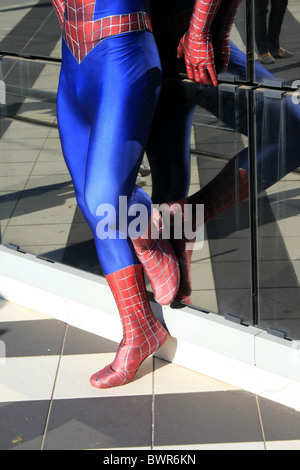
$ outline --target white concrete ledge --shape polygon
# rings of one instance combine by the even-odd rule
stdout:
[[[207,313],[187,307],[181,308],[161,307],[152,301],[153,309],[158,318],[166,325],[171,335],[170,340],[158,351],[157,356],[174,363],[236,386],[300,411],[300,343],[275,337],[258,328],[238,324],[212,313]],[[60,264],[46,261],[29,254],[16,251],[0,245],[0,297],[40,312],[79,328],[118,342],[123,334],[118,312],[111,293],[104,278]]]

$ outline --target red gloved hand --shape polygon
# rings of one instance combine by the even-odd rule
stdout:
[[[219,9],[212,26],[212,37],[215,60],[215,65],[217,73],[226,73],[227,71],[230,58],[230,37],[232,29],[241,1],[242,0],[223,0],[223,1]]]
[[[177,52],[177,57],[180,58],[184,55],[188,78],[199,83],[206,85],[212,84],[217,87],[217,77],[214,60],[214,55],[211,32],[211,26],[221,4],[223,0],[196,0],[188,31],[180,41]]]
[[[52,4],[54,8],[60,24],[62,26],[64,21],[65,3],[65,1],[63,0],[51,0]]]

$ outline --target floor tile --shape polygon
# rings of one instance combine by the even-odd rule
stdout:
[[[19,135],[19,129],[15,127],[15,123],[13,122],[10,128],[11,136],[9,133],[5,133],[5,135],[0,141],[1,156],[12,153],[21,155],[25,150],[25,156],[27,152],[31,152],[35,156],[34,161],[39,153],[45,142],[45,137],[41,138],[41,136],[35,137],[31,134],[31,128],[35,126],[28,126],[27,133],[27,137],[23,134]]]
[[[2,327],[2,323],[5,322],[21,321],[42,320],[46,320],[53,319],[49,317],[34,310],[25,307],[21,305],[16,304],[0,298],[0,330]]]
[[[49,402],[46,400],[43,401],[15,402],[0,403],[0,450],[38,450],[41,448],[42,438],[44,431],[46,419],[49,407]]]
[[[154,387],[154,391],[155,395],[162,394],[189,393],[222,391],[231,390],[237,390],[237,388],[206,376],[168,362],[155,358]]]
[[[262,436],[256,404],[254,396],[242,391],[218,391],[220,392],[158,395],[155,396],[155,414],[154,421],[155,425],[154,444],[156,446],[224,443],[249,442],[262,442]]]
[[[70,355],[74,354],[81,355],[85,354],[114,353],[116,352],[118,347],[118,343],[91,333],[87,332],[75,327],[68,325],[66,337],[64,345],[63,355]]]
[[[64,335],[66,327],[64,323],[58,321],[53,319],[48,319],[46,320],[16,321],[11,322],[9,321],[0,323],[0,337],[6,346],[6,357],[42,356],[55,355],[59,355],[62,349]]]
[[[12,225],[8,224],[3,237],[3,244],[12,243],[22,247],[23,246],[34,244],[40,245],[61,244],[66,244],[68,239],[70,228],[70,224],[50,224],[49,223],[42,225]],[[21,239],[20,236],[20,231],[21,233]]]
[[[33,163],[0,163],[0,173],[2,177],[8,177],[6,178],[15,177],[28,177],[33,167]]]
[[[28,150],[24,149],[16,150],[10,149],[12,150],[1,150],[1,146],[0,145],[1,158],[1,162],[4,163],[10,163],[8,162],[17,163],[34,163],[36,160],[38,156],[40,149],[35,150],[34,152],[31,148]]]
[[[193,305],[201,305],[203,309],[205,309],[211,312],[218,312],[218,305],[216,297],[216,292],[213,288],[209,290],[193,290],[191,297],[191,302],[192,300]]]
[[[6,358],[4,362],[0,364],[0,372],[1,376],[0,389],[0,402],[12,402],[40,400],[50,400],[55,382],[56,373],[59,362],[59,356],[38,356],[36,357],[26,357]]]
[[[62,263],[66,247],[66,245],[64,244],[39,245],[27,245],[23,244],[22,249],[26,252],[31,254],[40,256],[55,262]]]
[[[40,189],[51,188],[55,185],[66,186],[73,186],[70,176],[67,174],[54,174],[51,172],[47,175],[37,175],[39,176],[30,175],[30,177],[26,183],[25,190],[32,189]],[[0,182],[1,184],[1,177]]]
[[[0,191],[7,191],[5,192],[18,191],[23,190],[28,180],[28,175],[26,176],[2,176],[1,174],[0,179]]]
[[[300,413],[292,409],[258,396],[258,401],[260,409],[264,432],[266,441],[300,441]]]
[[[278,222],[279,227],[285,237],[298,237],[299,239],[300,233],[300,226],[299,215],[289,217],[288,222],[288,224],[285,219]]]
[[[61,190],[43,191],[33,190],[27,193],[26,197],[22,198],[17,204],[14,211],[12,220],[10,222],[9,226],[20,225],[38,225],[48,223],[54,224],[67,223],[71,224],[76,210],[77,204],[74,197],[74,194],[71,188],[67,189],[59,189]]]
[[[185,450],[189,451],[189,455],[193,455],[193,451],[197,452],[200,451],[231,451],[235,450],[240,451],[256,451],[260,450],[261,451],[265,450],[265,446],[263,442],[237,442],[233,443],[222,443],[208,444],[194,445],[172,446],[166,446],[158,447],[156,446],[152,449],[157,450],[163,450],[167,453],[169,451],[174,451]]]
[[[57,400],[53,402],[49,424],[47,431],[44,448],[46,450],[97,449],[120,447],[140,447],[151,446],[152,432],[152,401],[151,396],[127,396],[122,397],[115,397],[63,400]]]
[[[69,174],[68,170],[64,161],[59,161],[57,162],[40,162],[36,163],[34,167],[32,172],[32,176],[42,176],[51,174],[54,175],[69,175]]]
[[[60,147],[58,147],[52,146],[55,148],[51,148],[48,143],[52,141],[51,140],[55,141],[55,139],[48,139],[46,144],[41,151],[39,155],[39,162],[41,163],[50,161],[55,162],[61,162],[63,158],[62,155]],[[59,144],[60,146],[60,140],[59,142],[58,140]]]
[[[278,450],[287,451],[299,451],[300,449],[300,440],[288,441],[289,440],[285,441],[268,441],[266,442],[266,446],[267,450],[272,451],[280,451]]]
[[[55,399],[62,399],[67,398],[71,399],[83,397],[103,397],[101,398],[124,396],[134,396],[151,395],[153,387],[153,358],[151,357],[144,361],[133,380],[128,384],[122,386],[102,390],[91,386],[89,379],[95,373],[114,361],[115,353],[104,353],[100,354],[91,354],[64,356],[61,359],[54,395]]]
[[[299,238],[295,236],[286,237],[284,238],[286,246],[288,250],[290,258],[293,260],[300,260],[300,255]]]
[[[196,265],[196,264],[192,266],[193,277],[192,280],[192,289],[204,290],[208,290],[216,288],[215,287],[212,269],[210,262],[206,263],[203,262]]]
[[[0,192],[0,214],[1,224],[5,219],[10,219],[21,195],[21,191],[15,194],[12,192]]]
[[[35,123],[28,123],[20,121],[16,121],[8,118],[4,120],[11,124],[5,133],[4,139],[14,143],[16,137],[23,142],[28,139],[30,140],[35,139],[39,139],[43,140],[51,136],[51,129],[42,125],[39,125]]]

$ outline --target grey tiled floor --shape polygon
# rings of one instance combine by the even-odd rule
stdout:
[[[33,311],[5,301],[0,301],[0,354],[0,450],[69,450],[94,449],[163,451],[184,450],[191,454],[201,450],[270,450],[289,449],[300,450],[300,413],[211,378],[153,357],[147,359],[132,382],[126,386],[102,391],[91,387],[88,380],[91,374],[103,367],[113,359],[117,344]]]

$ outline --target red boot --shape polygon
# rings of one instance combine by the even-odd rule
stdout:
[[[102,370],[96,373],[91,377],[90,381],[93,386],[99,388],[107,388],[124,385],[130,382],[133,378],[142,362],[149,356],[162,346],[168,337],[168,333],[156,318],[152,312],[146,289],[142,267],[139,265],[133,265],[128,267],[107,276],[106,277],[118,307],[123,327],[123,338],[120,344],[115,358],[113,362]]]
[[[135,239],[131,239],[137,256],[143,267],[151,284],[155,300],[161,305],[170,305],[176,298],[180,282],[180,274],[179,263],[173,247],[169,240],[162,238],[162,219],[160,213],[154,208],[148,228],[145,234],[140,237]]]

